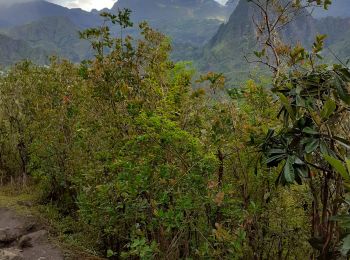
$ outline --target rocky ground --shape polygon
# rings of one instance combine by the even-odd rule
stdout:
[[[0,260],[63,260],[64,256],[63,252],[49,240],[48,233],[36,220],[33,216],[20,216],[13,211],[5,208],[0,208]]]

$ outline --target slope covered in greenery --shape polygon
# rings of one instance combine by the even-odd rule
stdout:
[[[203,53],[197,58],[196,62],[200,70],[205,71],[211,70],[224,72],[226,76],[234,81],[246,78],[252,69],[258,69],[258,64],[254,62],[256,59],[254,52],[257,48],[257,33],[252,18],[259,16],[253,5],[245,0],[241,0],[238,6],[232,14],[228,22],[222,25],[212,39],[206,45],[203,49]],[[324,18],[319,20],[314,18],[306,11],[298,14],[298,19],[294,20],[279,33],[285,42],[293,45],[299,42],[304,46],[311,47],[313,40],[313,36],[319,33],[328,35],[325,52],[328,59],[334,60],[334,56],[327,48],[333,50],[334,54],[346,60],[350,55],[346,44],[350,30],[349,24],[350,18],[338,18],[332,17]],[[350,10],[350,2],[347,2],[347,5]]]
[[[14,4],[0,5],[0,20],[4,21],[3,25],[7,27],[26,24],[42,19],[46,17],[56,17],[58,16],[65,17],[74,22],[75,25],[81,28],[85,28],[89,27],[94,26],[100,22],[98,14],[87,12],[80,9],[71,9],[63,7],[59,5],[48,2],[44,0],[28,0],[30,1],[16,2]]]
[[[26,59],[35,61],[39,64],[45,64],[48,60],[48,52],[45,51],[45,49],[32,47],[31,45],[26,42],[22,40],[18,40],[14,39],[0,33],[0,66],[4,67],[10,64],[14,64],[21,61]]]
[[[271,99],[260,85],[253,82],[246,85],[247,97],[243,110],[238,109],[235,100],[221,103],[212,98],[214,90],[218,91],[223,85],[218,82],[213,84],[201,83],[203,89],[193,90],[191,86],[193,71],[183,63],[175,64],[169,60],[170,45],[164,36],[143,25],[142,30],[144,37],[134,48],[126,41],[120,50],[120,39],[115,39],[115,50],[107,55],[100,55],[88,65],[75,66],[71,63],[55,61],[47,68],[39,67],[26,63],[14,67],[6,76],[1,78],[1,136],[1,170],[5,170],[4,180],[33,181],[42,203],[51,202],[61,215],[67,233],[79,234],[83,241],[102,256],[151,259],[156,258],[178,259],[186,257],[215,258],[253,256],[257,251],[264,255],[264,250],[258,249],[267,243],[275,244],[275,235],[281,236],[286,230],[280,230],[273,223],[280,213],[293,217],[293,223],[283,222],[285,229],[300,229],[285,238],[286,245],[296,237],[306,237],[306,217],[302,209],[277,213],[273,211],[276,201],[268,205],[265,201],[268,187],[260,184],[270,182],[274,177],[255,176],[252,162],[256,160],[255,148],[246,146],[251,134],[260,140],[265,132],[258,127],[262,123],[267,127],[274,124]],[[265,212],[268,235],[251,237],[252,247],[244,245],[247,237],[253,235],[245,232],[246,220],[257,214],[258,207]],[[297,204],[298,200],[289,195],[289,199],[281,205]],[[307,244],[295,242],[304,252],[311,250]],[[243,119],[247,120],[244,126],[249,132],[243,132],[240,123]],[[94,40],[94,34],[87,33],[87,38]],[[234,166],[234,173],[227,173]]]
[[[229,1],[225,7],[214,0],[177,0],[173,1],[165,0],[120,0],[115,4],[111,10],[115,13],[118,9],[129,8],[132,12],[132,20],[136,22],[147,20],[152,27],[159,30],[169,36],[173,42],[174,48],[172,58],[176,60],[193,60],[198,54],[201,47],[214,36],[221,23],[226,21],[236,6],[236,1]]]
[[[0,16],[2,21],[0,27],[7,28],[4,32],[12,38],[24,40],[32,48],[40,47],[50,54],[57,54],[61,56],[69,58],[74,61],[80,61],[90,55],[89,49],[80,42],[78,38],[78,31],[88,27],[102,25],[104,19],[100,19],[97,11],[87,12],[80,9],[70,9],[54,4],[39,0],[35,0],[22,3],[17,3],[0,9]],[[137,37],[137,25],[140,21],[147,20],[155,28],[165,33],[172,39],[174,46],[173,59],[180,60],[186,59],[190,60],[197,54],[192,50],[197,50],[214,35],[220,25],[230,14],[235,6],[234,1],[226,6],[222,6],[213,0],[199,1],[171,1],[167,0],[127,1],[121,1],[117,2],[111,10],[116,13],[118,9],[128,8],[133,11],[132,15],[135,22],[135,28],[127,32]],[[119,30],[113,32],[118,35]],[[34,57],[33,61],[37,61]]]
[[[234,90],[225,90],[225,76],[212,72],[198,76],[189,63],[171,61],[171,45],[167,37],[144,22],[140,26],[140,35],[136,40],[131,37],[116,37],[112,32],[121,29],[120,35],[125,35],[131,25],[129,10],[102,14],[108,25],[117,25],[115,30],[104,27],[89,28],[81,33],[81,37],[90,43],[95,55],[81,64],[59,59],[51,59],[49,66],[39,66],[27,61],[16,65],[0,75],[0,185],[7,185],[12,192],[22,193],[28,188],[36,198],[36,202],[49,219],[58,221],[58,234],[68,243],[101,257],[112,259],[316,259],[322,260],[348,258],[350,254],[350,228],[349,224],[350,200],[350,70],[345,64],[322,64],[326,36],[317,34],[312,44],[306,32],[312,32],[314,23],[307,23],[307,31],[299,31],[302,25],[314,18],[298,18],[291,25],[288,19],[289,15],[304,9],[296,4],[284,9],[279,0],[258,8],[268,14],[260,22],[261,37],[267,35],[269,41],[261,42],[254,55],[272,71],[268,76],[260,74],[257,80],[247,80]],[[239,23],[237,27],[220,27],[221,35],[210,43],[215,46],[224,42],[220,39],[237,40],[226,35],[225,29],[247,37],[244,47],[253,49],[252,24]],[[278,33],[282,27],[293,36],[306,37],[306,47],[285,35],[281,39]],[[249,17],[252,9],[241,3],[237,9],[241,18]],[[59,45],[66,40],[60,33],[47,32]],[[0,255],[8,237],[0,235]],[[10,45],[22,41],[4,37]],[[268,27],[276,18],[280,26]],[[327,6],[327,1],[317,0],[316,4]],[[48,38],[38,33],[43,42]]]
[[[25,25],[14,27],[7,31],[7,35],[14,39],[18,39],[24,41],[33,48],[39,48],[45,50],[50,56],[53,55],[65,58],[68,58],[74,62],[79,62],[91,55],[91,50],[89,44],[83,41],[79,38],[79,28],[72,22],[66,18],[58,16],[59,17],[48,17]]]

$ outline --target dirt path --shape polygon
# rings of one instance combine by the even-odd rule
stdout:
[[[48,234],[38,223],[34,217],[30,216],[20,216],[13,211],[5,208],[0,208],[0,260],[64,260],[63,252],[57,247],[49,241]]]

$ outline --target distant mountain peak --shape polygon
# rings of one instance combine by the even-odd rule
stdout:
[[[132,10],[133,14],[133,20],[138,21],[148,19],[164,19],[168,20],[170,19],[175,20],[193,18],[201,19],[210,18],[225,20],[230,15],[233,10],[232,5],[224,6],[214,0],[120,0],[112,7],[111,11],[116,11],[117,9],[128,8]]]
[[[0,8],[0,17],[2,21],[6,21],[8,26],[13,26],[26,24],[35,21],[39,20],[45,17],[51,17],[58,16],[67,17],[74,22],[77,26],[82,27],[89,27],[93,26],[100,21],[99,15],[88,12],[81,9],[71,9],[43,0],[29,0],[24,2],[16,2],[11,5]]]

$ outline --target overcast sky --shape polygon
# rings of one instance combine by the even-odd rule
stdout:
[[[108,7],[106,8],[111,8],[113,5],[117,0],[47,0],[47,1],[62,5],[71,8],[76,8],[78,7],[89,11],[92,9],[98,9],[98,10]],[[18,2],[34,1],[32,0],[0,0],[0,5],[7,4],[12,4]],[[215,0],[222,3],[224,3],[228,0]]]
[[[99,10],[104,8],[106,7],[111,8],[116,1],[117,0],[49,0],[49,1],[72,8],[79,7],[81,8],[89,11],[94,8]],[[227,1],[228,0],[215,0],[222,3],[223,3]],[[7,1],[14,1],[12,0],[4,0]],[[2,0],[0,0],[1,3]]]

